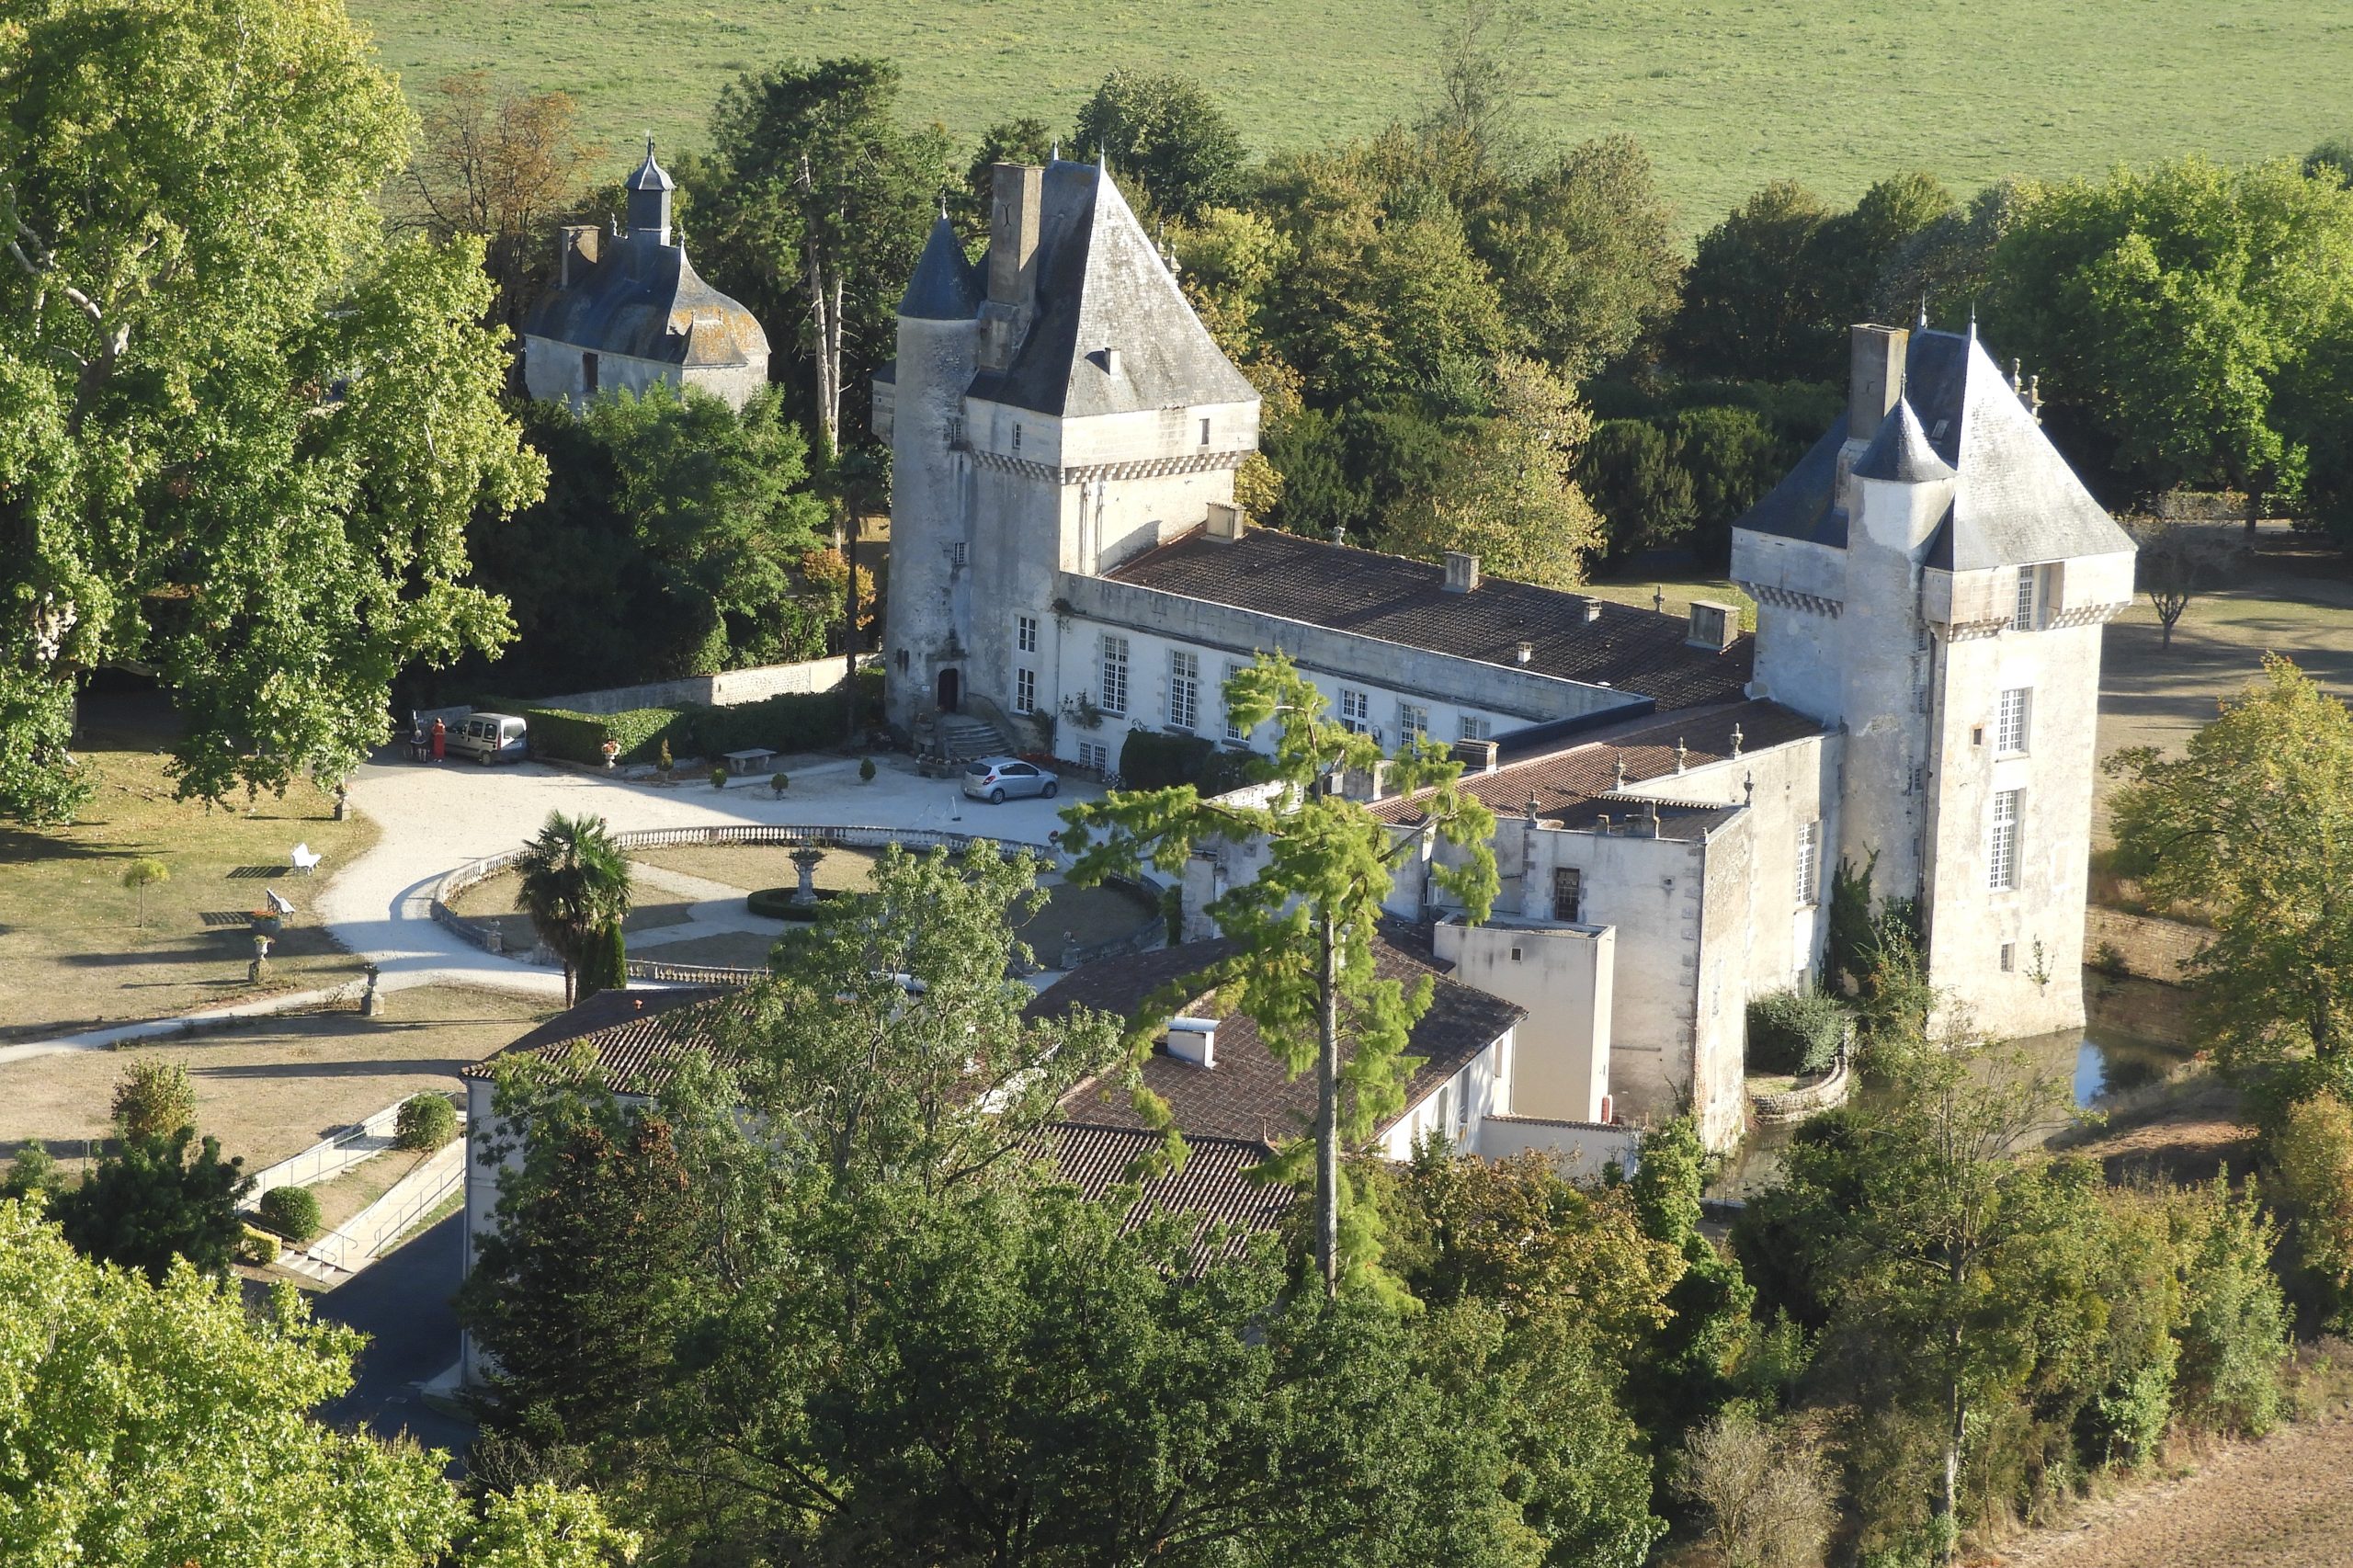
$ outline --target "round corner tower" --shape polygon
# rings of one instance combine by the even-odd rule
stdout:
[[[897,359],[888,398],[892,463],[889,597],[886,611],[886,712],[890,722],[906,727],[933,708],[954,706],[965,653],[955,600],[960,552],[968,548],[966,490],[969,484],[962,426],[965,395],[974,373],[981,288],[948,218],[938,219],[897,313]]]

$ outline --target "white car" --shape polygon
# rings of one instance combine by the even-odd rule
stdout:
[[[962,791],[966,796],[999,804],[1009,798],[1030,796],[1051,798],[1059,793],[1059,776],[1014,757],[982,758],[969,764],[962,779]]]

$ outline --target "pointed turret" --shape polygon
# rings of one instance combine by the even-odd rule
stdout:
[[[1914,483],[1955,478],[1955,471],[1936,452],[1907,400],[1900,395],[1894,407],[1885,416],[1868,446],[1853,465],[1852,476],[1857,479]]]
[[[966,257],[949,220],[944,214],[936,221],[896,312],[904,319],[970,322],[977,315],[983,292],[980,276]]]
[[[674,181],[656,162],[653,137],[648,134],[644,160],[625,183],[628,227],[631,236],[651,235],[658,244],[669,244],[671,194],[675,187]]]

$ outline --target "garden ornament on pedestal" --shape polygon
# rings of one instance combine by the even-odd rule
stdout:
[[[360,1008],[363,1017],[380,1017],[383,1011],[383,1003],[380,988],[381,971],[375,964],[364,965],[365,983]]]
[[[272,944],[272,937],[256,931],[252,937],[255,955],[248,967],[248,983],[260,984],[268,975],[268,957]]]
[[[858,770],[859,779],[864,783],[870,783],[876,776],[877,770],[875,764],[870,756],[861,758]]]
[[[609,771],[614,768],[621,748],[617,741],[608,737],[599,745],[605,767]]]
[[[817,903],[814,877],[817,869],[826,857],[826,850],[814,846],[805,846],[793,849],[790,857],[797,868],[798,884],[791,902],[796,905],[808,906]]]
[[[347,820],[349,809],[349,789],[347,781],[340,781],[335,789],[333,820],[339,822]]]

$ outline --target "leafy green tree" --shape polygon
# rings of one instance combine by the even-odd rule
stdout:
[[[629,861],[612,840],[604,819],[583,813],[573,818],[552,812],[540,832],[514,863],[520,878],[516,907],[527,914],[540,940],[561,959],[564,971],[567,1006],[573,1001],[576,971],[598,932],[621,921],[630,910],[632,893]]]
[[[1821,226],[1813,240],[1813,264],[1823,279],[1826,325],[1833,333],[1867,313],[1883,279],[1897,258],[1923,232],[1958,213],[1959,204],[1951,194],[1932,174],[1915,169],[1874,181],[1850,211],[1831,218]],[[1915,316],[1908,310],[1895,319],[1907,324]]]
[[[1827,280],[1819,274],[1818,235],[1835,214],[1819,198],[1794,182],[1778,180],[1761,188],[1700,237],[1669,340],[1680,362],[1706,374],[1745,379],[1779,380],[1822,378],[1835,373],[1837,344],[1829,319]]]
[[[994,168],[999,162],[1044,165],[1055,155],[1059,142],[1046,120],[1026,116],[995,124],[983,132],[967,171],[959,203],[965,228],[974,238],[985,234],[994,192]]]
[[[2173,1221],[2184,1280],[2181,1321],[2174,1332],[2179,1344],[2177,1406],[2188,1422],[2209,1430],[2259,1436],[2274,1426],[2281,1406],[2283,1369],[2291,1351],[2290,1321],[2272,1264],[2279,1240],[2279,1226],[2265,1213],[2253,1188],[2236,1194],[2220,1178],[2201,1188],[2191,1189],[2174,1206]]]
[[[2339,185],[2353,185],[2353,139],[2332,138],[2318,144],[2306,155],[2302,165],[2302,174],[2311,178],[2334,178]]]
[[[626,936],[620,922],[609,922],[592,932],[580,966],[577,987],[579,998],[584,1000],[600,991],[625,989],[628,982]]]
[[[2278,1169],[2277,1195],[2288,1205],[2296,1255],[2305,1270],[2317,1282],[2331,1322],[2341,1328],[2353,1322],[2353,1107],[2336,1094],[2324,1092],[2289,1105],[2268,1143],[2268,1154]]]
[[[1671,317],[1678,302],[1684,266],[1671,207],[1659,193],[1648,156],[1631,137],[1615,136],[1583,143],[1506,190],[1494,210],[1481,213],[1472,227],[1473,242],[1495,268],[1509,316],[1528,334],[1530,349],[1574,382],[1624,357]]]
[[[1494,413],[1473,426],[1433,486],[1404,496],[1382,518],[1382,543],[1392,551],[1435,561],[1450,550],[1480,555],[1483,569],[1503,577],[1565,589],[1585,580],[1587,559],[1603,545],[1604,525],[1574,478],[1575,461],[1593,427],[1590,415],[1568,387],[1542,362],[1509,355],[1494,365]]]
[[[2004,179],[1980,189],[1963,207],[1943,213],[1896,244],[1881,264],[1865,314],[1876,321],[1910,324],[1925,307],[1935,323],[1956,330],[1989,289],[1996,248],[2015,221],[2026,186],[2017,179]]]
[[[237,1159],[222,1159],[218,1141],[207,1135],[194,1151],[195,1129],[185,1124],[166,1135],[126,1136],[103,1156],[81,1184],[58,1195],[53,1210],[65,1238],[78,1250],[97,1260],[143,1271],[152,1281],[161,1283],[179,1259],[207,1275],[225,1274],[243,1229],[237,1210],[254,1185]]]
[[[258,1568],[404,1568],[439,1560],[461,1568],[603,1568],[634,1556],[635,1539],[606,1524],[593,1496],[541,1487],[488,1502],[478,1523],[441,1472],[444,1456],[329,1426],[308,1413],[347,1391],[362,1336],[340,1325],[313,1320],[301,1294],[282,1284],[250,1309],[235,1290],[179,1267],[154,1281],[78,1256],[33,1205],[0,1200],[0,1533],[14,1561],[35,1563],[102,1562],[131,1568],[177,1568],[191,1562],[234,1562]]]
[[[150,858],[139,858],[125,867],[120,876],[121,885],[135,891],[138,901],[137,924],[144,928],[144,903],[148,887],[169,881],[169,868],[161,860]]]
[[[464,528],[476,513],[504,514],[539,493],[544,471],[499,404],[506,346],[477,324],[491,299],[475,245],[385,244],[373,198],[406,159],[413,119],[340,7],[262,0],[26,0],[0,33],[0,522],[12,544],[1,556],[0,812],[38,818],[70,812],[84,790],[67,755],[74,675],[110,659],[141,659],[158,669],[187,723],[176,745],[183,794],[216,800],[235,787],[278,790],[307,770],[339,776],[387,733],[388,681],[404,665],[497,646],[507,631],[497,600],[467,585]]]
[[[1693,517],[1691,541],[1702,562],[1713,566],[1729,561],[1732,525],[1770,490],[1790,466],[1786,446],[1756,412],[1744,406],[1716,405],[1688,408],[1676,415],[1671,435],[1675,464],[1688,479]]]
[[[2293,506],[2299,495],[2313,433],[2285,416],[2314,390],[2303,385],[2315,349],[2353,327],[2353,193],[2332,180],[2307,177],[2290,161],[2229,169],[2194,157],[2090,181],[2030,188],[1995,256],[1988,325],[2006,347],[2040,367],[2053,428],[2106,455],[2118,474],[2138,489],[2223,483],[2246,494],[2250,528],[2273,499]]]
[[[151,1057],[133,1061],[119,1075],[110,1104],[110,1116],[119,1132],[129,1140],[165,1139],[196,1121],[196,1096],[184,1064]]]
[[[1375,1251],[1368,1223],[1344,1247],[1342,1153],[1362,1146],[1381,1119],[1403,1108],[1408,1033],[1431,1003],[1427,978],[1413,988],[1375,975],[1373,942],[1397,869],[1422,848],[1423,834],[1394,832],[1360,803],[1320,787],[1336,771],[1367,772],[1387,759],[1400,792],[1424,791],[1425,832],[1460,855],[1460,863],[1434,866],[1435,882],[1475,920],[1484,919],[1497,886],[1491,812],[1457,788],[1461,767],[1435,745],[1415,745],[1388,760],[1370,738],[1326,718],[1324,698],[1282,654],[1261,657],[1226,681],[1223,697],[1232,722],[1245,733],[1273,720],[1277,735],[1266,778],[1285,788],[1272,803],[1245,809],[1203,799],[1190,787],[1121,794],[1065,809],[1063,847],[1075,858],[1068,875],[1082,884],[1152,864],[1166,873],[1181,869],[1196,844],[1216,838],[1264,841],[1267,862],[1255,881],[1228,890],[1207,912],[1237,949],[1232,957],[1171,988],[1190,995],[1213,987],[1256,1025],[1271,1053],[1291,1074],[1315,1070],[1318,1110],[1314,1139],[1291,1145],[1278,1161],[1281,1173],[1313,1188],[1314,1265],[1326,1293],[1337,1292],[1344,1273],[1370,1275]],[[1166,1112],[1138,1085],[1139,1109],[1176,1141]],[[1134,1025],[1134,1045],[1159,1021],[1147,1017]]]
[[[891,336],[894,307],[919,254],[938,200],[951,184],[946,136],[937,127],[911,131],[896,119],[901,75],[895,66],[877,59],[850,58],[781,64],[723,87],[711,115],[712,182],[697,195],[708,212],[704,231],[714,276],[770,321],[806,319],[805,351],[813,367],[821,460],[829,462],[842,446],[842,401],[851,369],[860,382]]]
[[[1125,187],[1141,195],[1142,208],[1161,216],[1191,222],[1211,207],[1230,205],[1239,190],[1245,150],[1237,129],[1200,83],[1180,74],[1114,70],[1077,113],[1074,139],[1078,156],[1104,155]]]
[[[12,1161],[5,1177],[0,1177],[0,1199],[25,1199],[38,1193],[52,1202],[66,1187],[64,1177],[56,1161],[40,1140],[27,1140],[21,1144]]]
[[[2353,1052],[2353,901],[2347,894],[2347,865],[2353,865],[2353,714],[2283,656],[2268,655],[2264,679],[2223,704],[2221,715],[2192,736],[2183,756],[2166,758],[2149,747],[2120,752],[2105,766],[2125,780],[2111,798],[2120,872],[2138,878],[2153,898],[2192,903],[2211,912],[2217,936],[2192,962],[2197,1017],[2224,1061],[2236,1065],[2274,1062],[2306,1051],[2339,1070]]]
[[[1733,1392],[1730,1375],[1747,1336],[1749,1315],[1756,1294],[1736,1261],[1725,1256],[1700,1229],[1700,1195],[1717,1163],[1700,1141],[1695,1121],[1684,1115],[1645,1133],[1630,1187],[1637,1214],[1650,1240],[1678,1254],[1684,1265],[1666,1295],[1665,1320],[1633,1361],[1629,1381],[1631,1405],[1648,1431],[1663,1440],[1719,1411]]]

